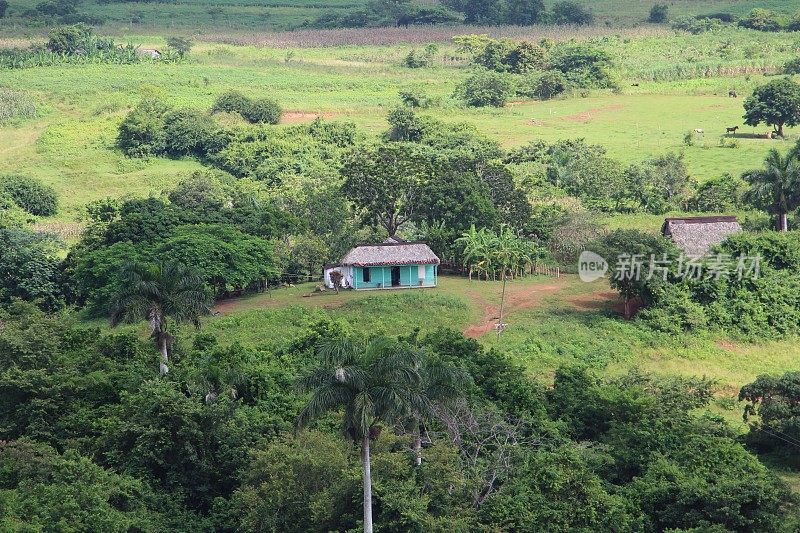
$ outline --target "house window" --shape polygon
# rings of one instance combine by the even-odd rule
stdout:
[[[366,267],[362,269],[363,277],[363,282],[368,283],[371,281],[371,275],[370,268]]]

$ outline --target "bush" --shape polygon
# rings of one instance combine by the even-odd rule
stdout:
[[[488,106],[503,107],[513,92],[513,82],[507,75],[500,73],[485,70],[481,70],[474,73],[456,87],[454,96],[464,101],[468,106],[479,107]]]
[[[189,109],[179,109],[166,115],[164,121],[165,149],[166,153],[172,156],[195,155],[204,155],[210,148],[214,147],[218,129],[212,118],[202,113]]]
[[[668,17],[668,12],[669,8],[667,4],[656,4],[652,6],[649,15],[648,22],[653,23],[663,23],[667,21]]]
[[[789,60],[785,63],[782,68],[783,73],[791,75],[796,74],[800,74],[800,57]]]
[[[742,205],[742,199],[743,193],[746,187],[746,183],[740,179],[727,174],[721,177],[707,181],[698,186],[696,193],[690,202],[690,206],[694,210],[702,212],[722,212],[740,208]]]
[[[58,199],[55,190],[51,187],[44,185],[40,182],[32,178],[16,175],[8,175],[0,177],[0,189],[12,199],[15,203],[28,212],[37,216],[50,216],[55,214],[58,209]]]
[[[569,82],[564,74],[559,71],[547,71],[526,76],[518,85],[517,90],[518,95],[533,98],[538,98],[544,100],[555,97],[567,91],[570,87]]]
[[[415,49],[412,49],[404,59],[403,64],[409,68],[421,68],[426,67],[431,63],[434,54],[438,51],[438,47],[434,44],[428,44],[421,53]]]
[[[211,113],[223,112],[230,113],[240,113],[252,104],[252,100],[238,91],[233,90],[224,93],[217,97],[211,109]]]
[[[253,100],[250,105],[241,111],[242,117],[250,123],[255,123],[278,124],[282,114],[282,110],[279,104],[274,100],[266,98]]]
[[[551,22],[555,24],[561,24],[590,25],[594,23],[594,14],[580,3],[568,0],[558,2],[553,6],[551,14]]]
[[[17,298],[36,303],[46,310],[55,310],[63,304],[62,289],[59,283],[59,270],[60,262],[58,257],[59,243],[53,237],[43,233],[36,233],[23,228],[18,229],[0,229],[0,300],[0,304],[8,304]]]
[[[90,28],[83,24],[77,24],[54,29],[50,32],[48,42],[46,46],[52,52],[60,54],[74,54],[91,37],[92,33]]]
[[[558,47],[553,53],[550,61],[552,70],[557,70],[563,73],[573,86],[580,88],[613,88],[617,87],[612,79],[608,70],[611,64],[611,57],[604,51],[586,44],[569,44]]]
[[[143,157],[162,154],[166,149],[165,118],[171,109],[158,100],[148,99],[140,102],[125,118],[120,125],[117,140],[117,144],[126,155],[133,157]]]
[[[686,31],[695,35],[719,29],[722,25],[721,21],[717,18],[685,16],[673,22],[671,27],[674,29]]]
[[[738,23],[738,26],[766,32],[777,32],[781,30],[783,25],[779,19],[777,14],[767,9],[757,8],[752,10],[746,18],[741,19]]]

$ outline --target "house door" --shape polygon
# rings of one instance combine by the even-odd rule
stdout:
[[[391,284],[393,287],[401,285],[400,284],[400,266],[396,266],[391,268]]]

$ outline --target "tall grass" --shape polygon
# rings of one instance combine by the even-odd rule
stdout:
[[[31,98],[23,92],[2,88],[0,88],[0,124],[5,123],[13,119],[35,118],[37,114],[36,106]]]
[[[615,29],[599,26],[500,26],[443,25],[439,26],[421,26],[405,28],[354,28],[297,30],[288,32],[272,32],[241,34],[205,34],[198,39],[209,42],[219,42],[243,46],[248,45],[271,47],[325,47],[351,45],[385,45],[406,43],[413,44],[450,41],[453,36],[465,34],[487,34],[494,38],[536,41],[543,39],[562,41],[573,39],[582,40],[611,35],[627,38],[664,36],[672,34],[667,29],[655,26]]]

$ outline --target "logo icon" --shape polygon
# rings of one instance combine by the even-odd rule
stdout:
[[[578,263],[578,268],[579,278],[584,282],[593,282],[603,277],[608,269],[608,264],[602,256],[590,251],[583,251],[580,255]]]

